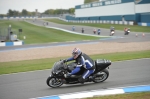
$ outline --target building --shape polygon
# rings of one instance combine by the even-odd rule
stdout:
[[[95,2],[86,4],[80,5],[75,6],[75,17],[71,16],[66,16],[66,18],[68,21],[75,22],[89,23],[93,22],[98,23],[104,23],[121,24],[129,24],[134,25],[132,24],[137,24],[141,25],[142,24],[146,26],[150,26],[150,0],[100,0],[99,2]]]

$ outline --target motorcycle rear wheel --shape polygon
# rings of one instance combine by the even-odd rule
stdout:
[[[47,85],[50,87],[54,88],[59,87],[63,84],[62,80],[54,77],[48,77],[46,81]]]
[[[93,82],[97,83],[102,82],[103,82],[107,79],[109,75],[109,71],[106,69],[104,69],[104,70],[97,73],[93,80]]]

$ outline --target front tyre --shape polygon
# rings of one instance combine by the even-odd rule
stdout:
[[[59,87],[63,84],[62,80],[54,77],[48,77],[46,81],[47,85],[50,87],[54,88]]]
[[[93,82],[97,83],[105,81],[108,77],[109,75],[109,71],[107,69],[103,69],[105,70],[101,71],[96,74],[95,75],[94,80],[93,78]]]

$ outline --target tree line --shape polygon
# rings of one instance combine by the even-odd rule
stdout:
[[[53,15],[64,14],[69,14],[67,13],[72,14],[74,14],[75,10],[75,8],[71,8],[67,9],[57,9],[53,10],[55,9],[50,9],[46,10],[43,14],[49,14]]]
[[[96,1],[100,1],[98,0],[84,0],[84,4],[87,3],[95,2]]]
[[[25,9],[24,9],[20,12],[15,10],[9,9],[7,14],[0,14],[0,17],[4,17],[7,16],[11,17],[18,16],[35,16],[36,15],[36,11],[32,12],[28,11]],[[71,8],[67,9],[49,9],[45,11],[42,13],[39,14],[55,15],[64,14],[69,14],[67,13],[72,14],[74,14],[75,10],[74,8]]]
[[[36,14],[35,10],[34,12],[26,11],[28,10],[24,9],[20,12],[16,10],[9,9],[7,14],[0,14],[0,17],[4,17],[7,16],[11,17],[18,16],[35,16]],[[74,14],[75,10],[75,8],[71,8],[67,9],[49,9],[45,11],[42,13],[41,14],[53,15],[66,14]],[[98,0],[84,0],[84,4],[87,3],[95,2],[96,1],[100,1]]]

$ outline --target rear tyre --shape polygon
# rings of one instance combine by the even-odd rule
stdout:
[[[46,81],[47,85],[50,87],[54,88],[59,87],[63,84],[62,80],[54,77],[48,77]]]
[[[109,77],[109,71],[106,69],[104,69],[104,70],[97,73],[94,78],[93,81],[94,82],[96,83],[103,82]]]

